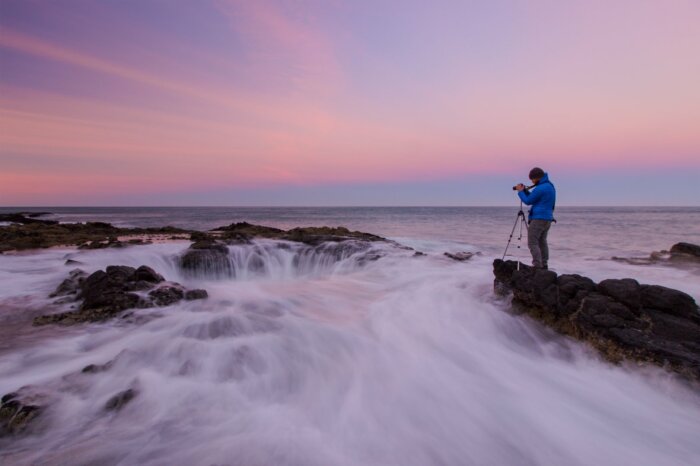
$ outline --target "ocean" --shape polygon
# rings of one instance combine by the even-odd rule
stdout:
[[[103,221],[119,226],[173,226],[203,230],[242,221],[288,229],[299,226],[341,226],[380,235],[427,254],[423,257],[389,244],[372,246],[379,260],[361,260],[360,254],[309,254],[265,240],[230,248],[236,276],[184,274],[176,262],[190,241],[172,241],[120,249],[80,250],[68,247],[0,255],[0,395],[30,384],[52,400],[44,429],[29,437],[0,438],[0,464],[201,465],[684,465],[700,464],[700,393],[659,368],[608,364],[587,346],[557,334],[526,317],[511,314],[508,301],[494,297],[491,263],[502,256],[519,210],[515,207],[105,208],[1,208],[0,213],[21,210],[50,211],[59,222]],[[577,273],[598,280],[628,277],[681,290],[700,300],[700,268],[696,265],[636,264],[617,259],[642,258],[682,241],[700,244],[700,208],[558,207],[550,235],[550,267],[559,273]],[[31,320],[52,305],[48,295],[68,274],[67,258],[79,261],[87,273],[112,265],[151,266],[167,279],[209,291],[209,299],[138,311],[134,319],[67,327],[31,327]],[[105,412],[104,405],[114,394],[130,388],[138,395],[118,412]],[[525,236],[519,249],[516,229],[508,257],[529,260]],[[114,361],[108,371],[82,375],[83,366]],[[464,263],[446,258],[444,252],[479,253]]]

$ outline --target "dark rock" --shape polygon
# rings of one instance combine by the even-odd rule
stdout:
[[[682,242],[674,244],[669,251],[672,255],[676,254],[676,255],[680,254],[694,257],[700,259],[700,245],[693,244],[691,243]]]
[[[56,289],[56,290],[49,295],[49,297],[54,297],[76,295],[79,293],[82,284],[87,276],[87,273],[80,269],[75,269],[69,272],[69,277],[64,280]]]
[[[226,245],[218,241],[204,240],[192,244],[188,250],[179,259],[180,266],[184,271],[190,275],[209,274],[229,276],[233,274],[233,268],[228,253],[229,251]]]
[[[277,239],[303,243],[315,246],[325,242],[337,242],[351,239],[367,241],[386,241],[384,238],[364,232],[352,231],[344,227],[300,227],[291,229],[287,231],[277,228],[250,224],[246,222],[240,222],[225,226],[219,227],[212,231],[220,235],[221,238],[229,241],[242,242],[246,242],[253,238],[262,238]]]
[[[475,254],[471,252],[462,252],[452,253],[446,252],[443,254],[447,257],[456,261],[460,261],[461,262],[466,261],[472,258]]]
[[[136,269],[133,275],[133,279],[139,281],[144,281],[150,283],[159,283],[164,281],[164,279],[161,275],[157,273],[151,268],[147,266],[143,265]]]
[[[133,389],[128,389],[118,393],[109,399],[106,403],[104,409],[110,411],[118,411],[121,409],[137,395],[137,392]]]
[[[95,249],[107,247],[122,247],[128,244],[147,244],[146,238],[156,235],[189,233],[189,231],[171,227],[149,228],[118,228],[104,222],[72,223],[60,223],[53,221],[35,220],[30,218],[30,222],[0,227],[0,251],[33,249],[38,248],[45,248],[60,245],[79,245],[84,249]],[[143,238],[120,242],[117,237],[139,236]]]
[[[375,241],[386,241],[381,237],[367,233],[355,231],[351,231],[344,227],[306,227],[304,228],[295,228],[288,231],[279,238],[290,241],[299,242],[311,245],[318,245],[325,242],[335,242],[344,241],[352,239],[372,242]]]
[[[426,254],[420,251],[415,251],[413,255],[413,257],[419,257],[426,256]]]
[[[196,289],[194,290],[189,290],[185,292],[184,298],[187,300],[193,300],[204,299],[208,298],[208,294],[206,290],[202,289]]]
[[[2,404],[6,403],[11,400],[16,398],[20,395],[19,394],[15,392],[10,392],[12,393],[5,394],[0,400],[0,401]]]
[[[24,387],[17,392],[10,393],[3,396],[0,405],[0,437],[8,435],[17,435],[23,433],[32,427],[34,420],[41,415],[45,408],[46,399],[43,396],[32,393],[32,387]]]
[[[156,306],[169,306],[184,299],[185,294],[182,287],[172,286],[161,286],[149,292],[148,295]]]
[[[109,369],[113,364],[112,360],[109,362],[104,364],[98,365],[100,364],[91,364],[85,367],[81,370],[82,373],[91,374],[102,372],[103,372]]]
[[[67,294],[76,294],[75,299],[83,299],[79,309],[61,313],[39,316],[34,319],[34,325],[40,325],[53,323],[70,324],[101,321],[112,318],[117,314],[128,309],[171,305],[185,298],[187,290],[178,283],[164,283],[164,278],[150,267],[142,266],[136,269],[128,266],[108,266],[105,271],[99,270],[85,278],[85,273],[79,270],[72,271],[70,277],[63,282],[52,296]],[[206,296],[206,290],[192,290],[191,299],[201,299],[202,295]],[[148,291],[146,297],[137,293]]]
[[[598,285],[598,290],[602,293],[622,303],[632,310],[636,312],[641,308],[641,286],[636,280],[627,278],[628,279],[609,279],[601,281]]]
[[[561,332],[590,343],[606,357],[613,361],[629,358],[645,362],[652,362],[671,369],[692,380],[700,380],[700,313],[694,299],[683,292],[655,285],[641,285],[633,279],[605,280],[597,284],[588,278],[577,275],[557,275],[553,272],[522,266],[518,271],[516,262],[496,260],[494,264],[495,288],[498,293],[512,292],[515,307]]]
[[[692,297],[687,294],[680,291],[657,285],[641,285],[641,303],[643,307],[659,310],[680,317],[691,319],[700,322],[700,316],[698,313],[698,307]]]
[[[38,214],[23,212],[18,213],[0,214],[0,222],[8,222],[26,225],[28,224],[49,225],[55,225],[60,222],[53,220],[43,220],[34,218],[44,214],[42,213],[36,213]]]
[[[199,231],[193,231],[190,235],[190,240],[194,242],[205,241],[212,241],[214,238],[207,233]]]
[[[223,226],[215,229],[214,231],[222,232],[224,233],[223,238],[252,238],[256,237],[267,238],[275,238],[279,239],[281,235],[285,233],[285,231],[277,228],[250,224],[246,222],[240,222],[236,223],[233,223],[227,226]]]
[[[67,259],[64,264],[65,265],[85,265],[82,262],[71,259]]]
[[[612,257],[612,260],[627,263],[633,265],[650,265],[654,264],[684,266],[694,266],[700,264],[700,245],[683,242],[673,244],[669,252],[665,250],[652,252],[648,257],[633,257],[629,258],[621,257]]]

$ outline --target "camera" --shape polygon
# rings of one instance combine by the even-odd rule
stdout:
[[[532,186],[528,186],[524,185],[524,191],[528,191],[536,186],[534,183]],[[517,185],[512,187],[512,190],[517,190]]]

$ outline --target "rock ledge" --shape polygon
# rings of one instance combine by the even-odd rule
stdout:
[[[516,262],[497,259],[493,265],[495,278],[494,287],[497,294],[504,295],[513,292],[513,306],[560,332],[590,343],[608,359],[615,362],[627,359],[653,363],[667,368],[691,380],[700,381],[700,312],[693,298],[685,293],[661,286],[640,284],[634,279],[609,279],[596,283],[589,278],[573,274],[558,275],[554,272],[534,268],[521,264],[518,271]]]

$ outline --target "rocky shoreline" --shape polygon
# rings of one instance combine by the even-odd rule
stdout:
[[[611,362],[629,360],[655,364],[668,369],[695,383],[700,381],[700,311],[692,297],[680,291],[655,285],[641,284],[632,279],[594,281],[582,276],[535,269],[512,261],[495,260],[493,264],[495,291],[502,296],[512,296],[513,308],[530,316],[564,334],[589,343]],[[384,252],[371,245],[383,242],[414,252],[415,257],[427,255],[378,236],[341,227],[309,227],[286,230],[240,222],[205,231],[184,230],[172,227],[154,228],[120,228],[101,222],[63,224],[17,213],[6,218],[14,224],[0,227],[0,253],[58,246],[77,246],[83,249],[123,247],[146,244],[157,237],[191,241],[190,247],[177,255],[177,266],[187,274],[202,270],[222,270],[232,276],[230,257],[232,248],[263,243],[272,248],[292,248],[301,255],[321,253],[335,261],[353,254],[359,263],[378,260]],[[128,316],[138,309],[166,307],[182,301],[206,299],[209,293],[202,289],[188,289],[179,283],[168,281],[156,271],[145,265],[136,268],[123,265],[112,265],[89,274],[80,269],[73,269],[50,295],[54,304],[49,312],[34,318],[33,325],[70,325],[104,321]],[[0,401],[0,436],[31,432],[40,425],[43,414],[53,403],[49,396],[31,385],[4,395]],[[105,412],[116,412],[140,394],[137,386],[120,387],[101,409]],[[700,247],[680,242],[669,251],[670,261],[694,262],[699,256]],[[102,364],[92,364],[70,377],[87,377],[109,369],[113,361]],[[462,263],[471,262],[480,252],[443,253],[446,259]],[[65,265],[81,265],[69,260]]]
[[[589,343],[607,359],[613,362],[628,360],[655,364],[668,369],[694,382],[700,382],[700,311],[693,297],[680,291],[656,285],[639,284],[635,279],[609,279],[596,283],[589,278],[574,274],[559,275],[552,271],[537,269],[516,262],[497,259],[493,264],[495,292],[502,296],[512,295],[513,310],[525,313],[561,333]]]

